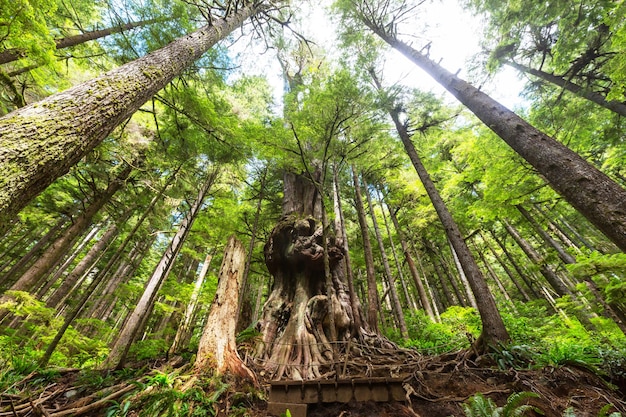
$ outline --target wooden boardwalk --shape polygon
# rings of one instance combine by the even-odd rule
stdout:
[[[401,402],[406,401],[406,393],[403,387],[403,378],[372,377],[374,378],[361,378],[325,380],[292,381],[288,380],[282,381],[271,381],[270,386],[270,392],[268,404],[268,415],[281,416],[288,408],[292,417],[306,417],[308,404],[323,403],[345,403],[353,401],[362,402],[368,401],[381,402]]]

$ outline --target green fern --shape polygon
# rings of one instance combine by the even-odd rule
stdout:
[[[529,398],[539,398],[537,394],[529,392],[514,393],[508,397],[507,402],[503,407],[498,407],[490,398],[486,397],[480,392],[469,398],[467,402],[462,405],[466,417],[518,417],[523,416],[525,412],[531,410],[543,414],[538,408],[522,403]]]

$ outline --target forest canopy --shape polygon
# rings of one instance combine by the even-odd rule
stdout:
[[[475,382],[475,392],[437,394],[455,404],[430,415],[477,415],[470,410],[506,404],[553,415],[592,411],[595,416],[625,413],[626,303],[626,102],[625,97],[626,5],[610,1],[503,2],[486,0],[339,0],[326,4],[272,0],[162,1],[17,0],[0,8],[0,413],[66,413],[114,415],[195,415],[193,409],[258,415],[269,381],[316,381],[382,377],[403,379],[412,415],[431,393],[417,376],[463,368],[492,369],[508,388],[497,392]],[[436,18],[460,17],[475,30],[476,52],[460,65],[443,47],[465,32],[437,31]],[[90,385],[79,378],[104,379],[80,394],[90,406],[49,395],[46,384],[66,372],[74,375],[65,392]],[[539,383],[548,371],[570,364],[584,369],[559,396]],[[568,401],[578,383],[594,388],[599,382],[602,377],[610,386],[602,398],[577,405]],[[232,376],[251,385],[255,393],[240,398]],[[510,369],[526,373],[514,383],[502,376]],[[520,85],[514,105],[498,101]],[[30,404],[29,389],[46,401]],[[151,396],[149,386],[164,396]]]

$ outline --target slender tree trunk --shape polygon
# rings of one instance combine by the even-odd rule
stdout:
[[[551,236],[546,232],[536,220],[525,208],[520,205],[515,206],[522,215],[532,226],[535,232],[539,234],[546,244],[553,248],[557,253],[560,259],[566,264],[574,264],[576,261],[574,257],[565,251],[563,247]]]
[[[421,180],[444,228],[448,239],[458,258],[476,300],[483,327],[482,333],[477,343],[480,350],[488,350],[491,346],[508,341],[509,337],[492,295],[476,262],[462,236],[456,223],[452,217],[420,159],[407,131],[406,126],[400,122],[398,112],[392,109],[389,111],[405,149]]]
[[[362,315],[361,304],[356,292],[354,284],[354,277],[351,262],[346,228],[344,220],[340,194],[339,192],[338,171],[336,164],[333,164],[333,192],[335,223],[335,234],[338,245],[343,247],[344,258],[342,264],[345,271],[352,310],[353,320],[352,329],[354,335],[363,328],[366,321]]]
[[[150,314],[154,298],[171,269],[177,256],[180,251],[201,208],[202,204],[217,176],[217,171],[212,171],[201,188],[195,201],[186,214],[177,231],[150,278],[142,295],[124,325],[106,360],[102,364],[101,368],[110,368],[121,369],[124,365],[130,346],[140,331],[146,319]]]
[[[395,285],[395,280],[391,271],[383,241],[374,210],[370,193],[366,183],[364,191],[366,197],[375,234],[378,244],[384,269],[385,274],[387,278],[390,299],[393,312],[397,321],[401,337],[406,340],[408,337],[408,333],[401,304],[397,292]]]
[[[534,204],[533,208],[535,212],[539,213],[540,216],[548,223],[548,227],[550,231],[557,236],[558,236],[561,241],[578,254],[583,252],[579,249],[583,246],[587,246],[584,240],[579,240],[579,242],[574,241],[576,238],[569,236],[562,226],[557,223],[554,219],[545,212],[539,204]]]
[[[560,297],[567,295],[573,296],[572,292],[554,272],[543,260],[542,258],[530,244],[520,234],[515,227],[506,221],[503,221],[504,226],[508,233],[509,233],[529,259],[539,267],[541,273],[549,284]]]
[[[537,77],[543,80],[563,88],[564,89],[573,93],[578,96],[586,99],[596,104],[620,115],[626,118],[626,104],[614,100],[608,101],[603,94],[591,90],[580,86],[562,77],[543,71],[531,68],[512,61],[505,61],[506,64],[520,71]]]
[[[96,235],[100,231],[100,227],[96,225],[87,233],[84,236],[81,242],[73,248],[71,255],[67,257],[61,265],[57,268],[50,268],[51,271],[54,270],[54,274],[46,280],[48,281],[42,285],[35,284],[33,288],[38,288],[36,296],[40,300],[44,298],[48,292],[54,285],[61,276],[73,262],[76,258]]]
[[[477,301],[473,294],[466,275],[464,271],[463,267],[457,254],[449,239],[448,241],[453,260],[459,275],[459,278],[463,286],[464,294],[469,305],[478,311]],[[456,291],[456,285],[455,288]]]
[[[136,221],[134,226],[120,246],[109,260],[104,268],[97,273],[100,274],[107,274],[116,264],[125,253],[126,248],[131,241],[136,238],[136,234],[139,229],[148,216],[152,213],[156,203],[162,200],[163,195],[167,189],[175,179],[183,164],[177,166],[173,172],[162,186],[143,212],[140,218]],[[136,269],[138,262],[133,262],[133,253],[137,251],[141,252],[137,245],[129,254],[130,264],[125,264],[124,260],[107,285],[100,300],[92,306],[88,316],[94,318],[101,318],[106,307],[106,303],[113,292],[122,282],[115,277],[125,276],[122,272],[122,268],[131,269]],[[144,245],[145,249],[149,248],[149,245]]]
[[[391,231],[385,210],[385,206],[382,195],[378,189],[376,189],[378,198],[378,202],[381,208],[381,212],[390,246],[395,265],[398,272],[398,276],[403,292],[406,302],[407,307],[411,307],[417,311],[418,307],[414,299],[409,292],[402,269],[402,265],[399,260],[394,242],[392,236]],[[387,205],[387,210],[391,212],[391,210]]]
[[[168,352],[169,355],[177,353],[183,348],[193,330],[191,326],[195,313],[198,300],[202,286],[209,268],[210,263],[213,257],[212,253],[207,255],[195,282],[193,291],[182,320],[178,328],[173,342]]]
[[[115,193],[123,187],[132,170],[132,165],[127,165],[109,185],[105,191],[96,196],[95,200],[89,205],[83,214],[76,218],[73,224],[51,245],[46,250],[39,258],[12,286],[10,290],[25,291],[32,291],[35,283],[42,277],[49,272],[51,267],[62,257],[75,241],[77,237],[83,233],[91,223],[93,218]]]
[[[58,308],[61,302],[66,299],[70,292],[89,268],[92,267],[108,245],[118,235],[118,224],[115,222],[108,227],[106,231],[91,248],[74,268],[71,273],[64,278],[61,284],[51,295],[46,301],[47,306],[53,308]],[[121,223],[125,222],[131,214],[131,210],[119,220]]]
[[[534,127],[480,90],[446,70],[411,46],[397,39],[393,33],[385,30],[375,19],[368,19],[368,15],[361,15],[363,23],[387,43],[429,74],[470,110],[544,177],[550,186],[617,245],[622,251],[626,251],[626,190],[574,152],[559,142]]]
[[[57,50],[74,46],[85,43],[89,41],[99,39],[113,34],[118,33],[135,28],[145,26],[154,23],[158,20],[156,19],[155,19],[141,21],[128,23],[104,29],[91,31],[55,40],[55,46]],[[26,56],[25,51],[14,48],[4,50],[0,54],[0,65],[15,61]]]
[[[0,235],[8,222],[29,202],[56,179],[64,174],[83,157],[102,141],[112,130],[129,117],[142,105],[194,62],[217,42],[225,37],[250,17],[258,13],[265,7],[264,1],[249,3],[223,19],[219,19],[189,35],[178,39],[166,46],[146,56],[124,65],[92,80],[10,113],[0,119]]]
[[[57,238],[60,231],[68,219],[63,215],[58,221],[42,238],[38,240],[36,244],[16,263],[12,266],[10,270],[3,276],[2,283],[11,281],[18,273],[22,272],[22,269],[30,263],[34,257],[39,257],[44,247],[52,240]]]
[[[259,225],[259,222],[266,184],[266,180],[269,167],[265,166],[260,176],[260,186],[252,229],[246,261],[242,280],[243,282],[242,287],[243,289],[240,294],[240,299],[238,304],[239,312],[239,318],[237,330],[240,331],[248,327],[252,322],[252,315],[251,298],[249,280],[249,273]]]
[[[528,277],[524,270],[520,266],[513,256],[507,248],[504,242],[499,239],[492,230],[491,234],[493,238],[496,242],[517,273],[531,293],[535,299],[540,298],[544,298],[538,294],[535,290],[532,279]]]
[[[446,282],[447,278],[446,276],[447,274],[441,269],[441,265],[436,257],[435,253],[429,253],[432,265],[441,287],[441,292],[445,298],[446,304],[442,304],[443,310],[444,310],[451,306],[456,304],[455,299]]]
[[[219,375],[227,372],[256,382],[256,377],[244,364],[236,350],[235,334],[237,322],[238,303],[245,263],[246,255],[242,244],[232,236],[227,243],[222,264],[219,275],[217,289],[203,333],[199,343],[197,357],[194,366],[197,372],[205,373],[212,369]]]
[[[530,301],[531,299],[530,297],[515,277],[513,273],[502,259],[500,255],[493,247],[486,238],[486,236],[481,232],[479,232],[481,238],[487,248],[498,262],[518,291],[522,296],[525,301]]]
[[[435,316],[429,299],[422,281],[418,272],[414,261],[409,251],[409,247],[403,235],[403,233],[400,227],[395,210],[391,207],[389,207],[389,213],[393,224],[399,237],[401,246],[414,283],[419,295],[422,307],[423,307],[426,313],[433,321],[437,321]]]
[[[355,204],[356,208],[363,241],[363,246],[366,269],[368,301],[368,306],[367,321],[371,330],[378,333],[378,312],[380,308],[378,300],[378,294],[372,250],[365,213],[362,200],[360,183],[354,167],[352,167],[352,174],[355,193]]]

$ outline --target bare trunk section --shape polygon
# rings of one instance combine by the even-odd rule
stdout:
[[[516,242],[529,259],[535,264],[537,265],[541,273],[553,289],[560,297],[568,295],[573,296],[573,293],[548,265],[544,261],[537,251],[533,248],[527,240],[523,238],[517,229],[505,220],[503,223],[506,230]]]
[[[124,365],[129,348],[141,329],[150,313],[157,293],[170,272],[176,258],[181,249],[200,210],[203,202],[209,190],[217,177],[217,171],[212,171],[208,176],[198,193],[197,198],[186,214],[176,233],[155,269],[134,309],[127,319],[116,340],[106,360],[102,363],[101,368],[112,368],[121,369]]]
[[[178,39],[166,46],[146,56],[124,65],[94,79],[8,114],[0,119],[0,234],[13,217],[31,200],[55,180],[64,174],[83,157],[96,146],[116,127],[215,44],[241,25],[245,20],[265,7],[263,2],[251,2],[223,19],[216,19],[212,23],[187,36]]]
[[[557,253],[560,259],[566,264],[572,264],[576,263],[575,258],[564,250],[562,246],[544,230],[534,217],[521,205],[516,205],[516,207],[521,214],[532,226],[535,232],[539,234],[546,244],[553,248]]]
[[[64,215],[58,221],[42,238],[38,240],[36,244],[17,262],[10,268],[0,281],[0,283],[11,282],[12,278],[23,271],[22,271],[35,257],[39,257],[45,246],[52,240],[57,238],[62,228],[68,220]]]
[[[531,301],[531,299],[527,293],[518,281],[514,276],[512,272],[495,249],[493,247],[486,238],[486,236],[481,232],[479,232],[480,237],[485,245],[505,272],[509,278],[512,283],[514,284],[518,291],[522,296],[525,301]]]
[[[254,374],[244,365],[237,352],[235,337],[237,322],[239,298],[245,266],[246,254],[241,242],[231,236],[226,246],[218,280],[218,287],[199,344],[197,356],[194,366],[197,372],[205,373],[212,370],[218,375],[230,373],[256,382]]]
[[[104,29],[91,31],[55,40],[55,46],[57,50],[74,46],[93,40],[99,39],[113,34],[118,33],[135,28],[148,25],[157,21],[156,19],[128,23]],[[12,48],[2,51],[0,54],[0,65],[15,61],[26,56],[23,50]]]
[[[337,166],[333,164],[333,195],[334,205],[336,242],[339,247],[343,246],[344,257],[341,265],[344,269],[347,284],[349,294],[353,320],[351,330],[352,334],[356,334],[366,325],[366,321],[363,315],[359,298],[358,298],[354,284],[354,277],[350,258],[349,247],[346,228],[344,220],[341,199],[339,189]]]
[[[608,101],[602,94],[580,86],[562,77],[543,71],[531,68],[515,62],[507,61],[504,63],[522,72],[530,74],[550,83],[558,86],[578,96],[586,99],[596,104],[620,115],[626,117],[626,104],[614,100]]]
[[[362,14],[361,18],[364,24],[387,43],[425,71],[452,94],[543,176],[550,186],[618,246],[622,251],[626,251],[626,190],[577,154],[556,140],[537,129],[480,90],[446,70],[411,46],[397,39],[394,33],[379,25],[375,17]],[[393,22],[389,26],[393,31]]]
[[[50,296],[46,301],[46,306],[53,308],[58,308],[61,302],[66,299],[72,289],[79,281],[83,275],[97,260],[108,245],[118,235],[118,227],[117,223],[112,223],[106,231],[90,249],[74,268],[63,280],[61,284]],[[124,222],[130,214],[129,212],[126,218],[122,218],[121,221]]]

